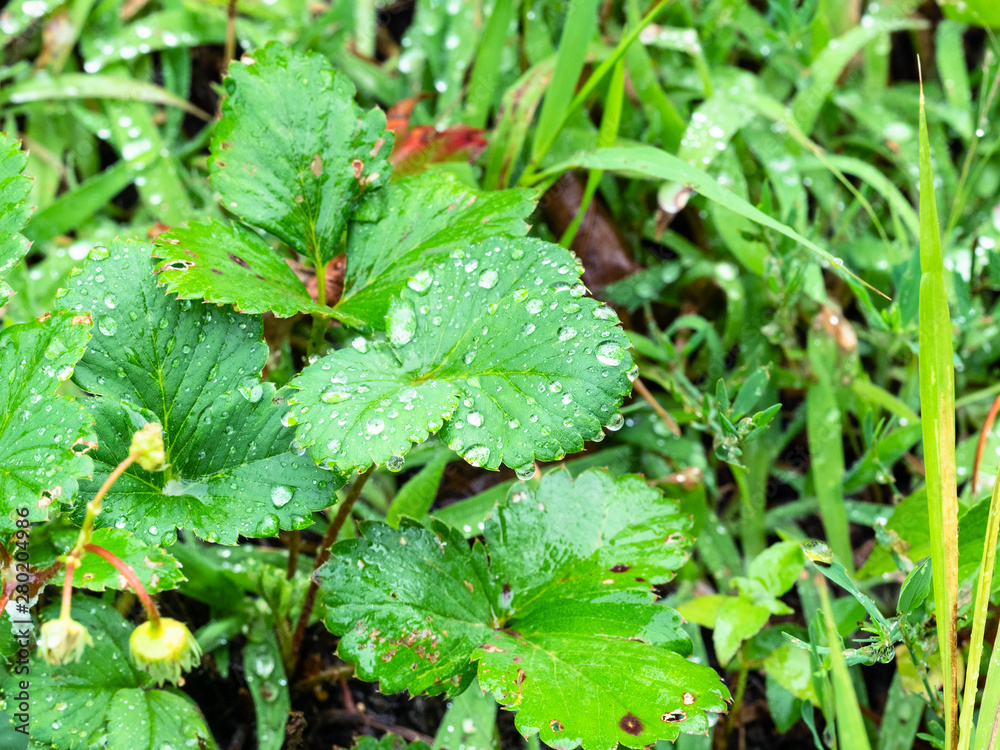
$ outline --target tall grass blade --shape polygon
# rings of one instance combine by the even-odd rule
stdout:
[[[952,330],[945,285],[943,260],[923,93],[921,88],[920,101],[920,203],[919,207],[921,276],[919,294],[919,368],[921,415],[933,573],[933,585],[944,688],[945,750],[954,750],[958,743],[958,675],[956,629],[958,577],[958,516],[955,457],[955,422]]]
[[[997,538],[1000,531],[1000,473],[994,483],[984,542],[983,554],[974,602],[973,623],[960,719],[959,750],[968,750],[972,735],[972,725],[985,633],[986,621],[988,616],[993,576],[996,562]],[[984,710],[981,714],[977,735],[992,732],[988,706],[984,701]]]
[[[574,94],[586,59],[587,51],[596,30],[598,0],[579,0],[570,4],[561,36],[552,80],[543,101],[531,153],[532,162],[537,162],[555,140]]]
[[[842,643],[838,634],[825,580],[819,578],[817,582],[825,621],[830,657],[834,707],[838,740],[838,747],[844,750],[871,750],[870,744],[858,701],[842,649]]]
[[[813,482],[820,509],[820,514],[828,542],[837,558],[849,571],[853,571],[853,553],[846,511],[843,500],[843,478],[845,470],[842,417],[833,382],[836,370],[837,344],[826,332],[818,320],[808,337],[807,352],[817,382],[809,386],[806,400],[807,430]]]

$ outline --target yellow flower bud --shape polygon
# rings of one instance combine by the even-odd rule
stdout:
[[[146,423],[143,428],[135,433],[130,449],[130,454],[136,457],[136,462],[143,468],[149,471],[160,471],[164,469],[166,457],[162,434],[162,426],[158,423]]]
[[[79,660],[85,648],[93,645],[93,641],[88,631],[82,624],[69,618],[61,618],[43,623],[38,641],[38,656],[49,664],[56,665],[68,664]]]
[[[196,640],[184,624],[171,618],[161,618],[159,623],[150,620],[137,627],[131,635],[129,644],[131,656],[136,667],[150,674],[159,686],[168,681],[178,685],[182,672],[188,671],[200,663],[201,650]]]

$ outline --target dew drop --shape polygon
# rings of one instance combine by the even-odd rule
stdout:
[[[279,508],[284,506],[289,503],[292,497],[292,491],[288,488],[283,486],[279,486],[272,489],[271,495],[271,499],[274,506]]]

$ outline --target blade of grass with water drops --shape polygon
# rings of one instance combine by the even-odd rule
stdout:
[[[921,273],[919,299],[919,360],[921,415],[933,574],[933,585],[944,688],[946,750],[956,748],[958,739],[958,678],[956,630],[958,579],[958,511],[955,460],[955,417],[952,331],[945,285],[944,269],[923,93],[920,94],[920,247]]]

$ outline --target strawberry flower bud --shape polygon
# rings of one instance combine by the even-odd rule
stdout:
[[[129,641],[131,657],[136,667],[150,674],[157,683],[162,686],[164,682],[179,684],[182,672],[187,672],[200,663],[201,650],[196,640],[184,624],[171,618],[160,618],[159,622],[150,620],[137,627],[133,632]]]
[[[61,665],[71,663],[79,660],[85,648],[93,645],[93,641],[87,629],[80,623],[67,617],[49,621],[42,624],[38,644],[38,656],[50,665]]]
[[[146,423],[143,428],[135,433],[130,449],[130,455],[135,456],[135,462],[148,471],[162,471],[165,467],[165,452],[162,434],[162,426],[158,423]]]

